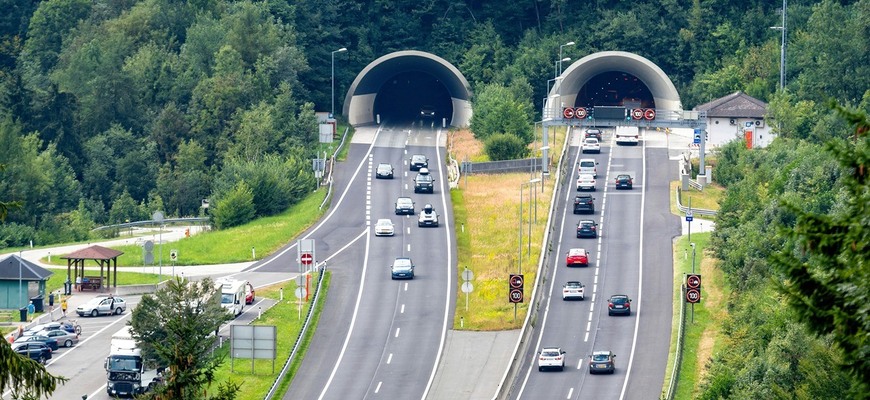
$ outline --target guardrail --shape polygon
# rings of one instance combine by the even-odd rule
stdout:
[[[696,208],[692,208],[691,210],[693,214],[705,216],[716,216],[718,211],[714,210]],[[689,209],[688,207],[682,205],[680,200],[681,196],[681,188],[678,186],[676,189],[676,204],[679,211],[685,214]]]
[[[311,304],[306,314],[305,321],[297,337],[290,355],[266,395],[264,400],[270,400],[275,394],[279,386],[282,382],[289,369],[310,326],[314,311],[317,306],[326,270],[326,264],[322,261],[320,270],[320,274],[316,288],[312,295]]]
[[[667,400],[673,400],[677,384],[682,356],[682,350],[684,338],[685,316],[685,310],[686,306],[685,297],[686,286],[681,284],[680,307],[680,311],[678,333],[675,354],[673,369],[667,391],[664,398]]]
[[[98,231],[116,228],[121,229],[139,226],[154,225],[157,223],[152,220],[144,220],[142,221],[138,221],[97,227],[91,230],[94,231]],[[163,220],[161,224],[163,225],[181,223],[209,222],[210,221],[209,217],[188,217],[186,218],[168,218]]]

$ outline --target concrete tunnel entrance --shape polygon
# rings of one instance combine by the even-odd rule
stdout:
[[[343,112],[352,126],[376,123],[379,115],[381,122],[402,123],[410,123],[425,118],[431,118],[439,122],[446,118],[447,125],[462,127],[468,125],[472,114],[470,101],[471,93],[470,86],[462,74],[450,63],[432,54],[418,51],[400,51],[383,56],[372,62],[359,73],[345,96]],[[434,110],[434,117],[421,116],[421,110]]]

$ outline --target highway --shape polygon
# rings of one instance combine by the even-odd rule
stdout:
[[[658,398],[661,390],[667,359],[672,313],[672,238],[679,234],[679,219],[669,215],[667,146],[648,137],[637,146],[616,146],[607,134],[600,154],[580,154],[579,147],[581,132],[574,132],[568,154],[569,173],[560,188],[553,222],[558,233],[553,240],[542,318],[532,334],[531,345],[511,391],[511,398],[615,399]],[[595,194],[596,209],[594,215],[573,215],[573,198],[576,193],[577,165],[578,158],[593,158],[599,163]],[[543,346],[558,346],[565,350],[566,366],[564,371],[537,371],[537,353]],[[588,355],[599,350],[609,350],[616,354],[616,372],[611,375],[589,374]],[[632,299],[631,316],[608,316],[607,301],[612,294],[626,294]],[[569,280],[579,280],[586,286],[585,301],[563,301],[561,297],[562,284]],[[591,255],[587,268],[565,267],[565,252],[574,247],[585,248]],[[577,221],[588,217],[599,223],[598,239],[576,239]],[[629,173],[634,179],[634,189],[615,191],[614,180],[619,173]]]

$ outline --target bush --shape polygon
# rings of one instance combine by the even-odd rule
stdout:
[[[485,141],[485,151],[490,159],[494,161],[503,160],[516,159],[525,157],[528,153],[528,148],[522,139],[512,134],[503,133],[493,135]]]
[[[218,229],[222,229],[240,225],[245,223],[253,219],[256,213],[253,191],[244,181],[240,181],[233,190],[217,201],[211,212],[211,219],[214,225]]]

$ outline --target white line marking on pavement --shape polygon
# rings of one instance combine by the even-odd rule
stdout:
[[[401,309],[400,313],[404,313],[405,308],[405,304],[403,304],[401,305]]]
[[[383,381],[379,382],[375,390],[375,393],[378,393],[381,387],[382,383],[382,382]]]
[[[393,355],[394,354],[390,353],[387,360],[386,364],[390,364],[392,359]]]
[[[402,328],[397,328],[396,330],[395,337],[398,338],[400,333],[400,329]]]

